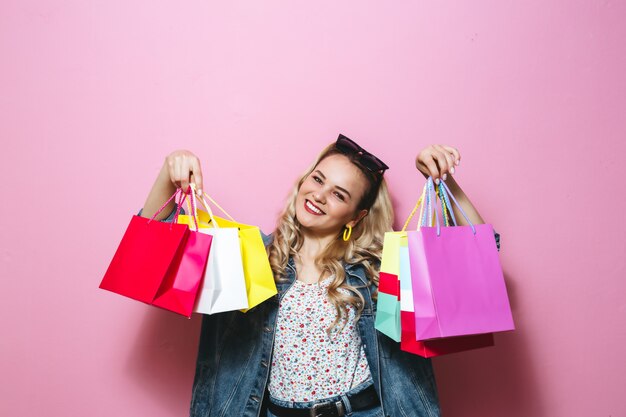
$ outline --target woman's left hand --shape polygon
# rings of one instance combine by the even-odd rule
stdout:
[[[433,144],[428,146],[421,151],[416,158],[416,167],[427,179],[430,175],[438,185],[441,177],[445,182],[448,173],[451,175],[455,173],[455,166],[458,166],[460,162],[460,154],[457,149],[449,146]]]

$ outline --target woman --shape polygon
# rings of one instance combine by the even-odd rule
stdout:
[[[327,416],[440,416],[435,380],[430,360],[400,351],[399,344],[374,330],[378,273],[384,233],[392,229],[393,211],[384,177],[387,166],[380,160],[341,134],[337,142],[326,147],[297,183],[279,220],[276,231],[265,239],[279,294],[246,313],[234,312],[203,316],[202,329],[191,403],[191,416],[248,416],[252,417]],[[186,191],[193,182],[201,195],[202,175],[199,159],[189,151],[176,151],[168,156],[142,210],[144,217],[151,217],[178,186]],[[460,162],[460,153],[453,147],[432,144],[420,152],[416,159],[416,166],[424,176],[445,181],[473,223],[485,223],[451,176]],[[172,213],[163,221],[172,221],[175,207],[173,202],[161,213]],[[464,222],[464,217],[458,212],[457,219]]]

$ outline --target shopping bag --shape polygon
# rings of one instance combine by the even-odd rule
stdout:
[[[211,314],[248,308],[248,303],[246,291],[239,233],[237,227],[220,227],[212,218],[212,213],[197,210],[199,231],[202,234],[209,235],[213,237],[212,248],[199,293],[194,308],[194,312],[206,314]],[[177,221],[182,224],[193,225],[193,218],[186,215],[180,215]]]
[[[241,247],[241,251],[248,303],[248,309],[242,309],[243,313],[272,297],[278,293],[273,274],[259,227],[238,222],[231,217],[219,204],[209,196],[205,194],[202,200],[207,212],[200,211],[199,218],[201,222],[210,221],[208,212],[210,212],[209,203],[207,199],[224,213],[229,218],[225,218],[214,215],[212,217],[220,228],[238,228]]]
[[[399,239],[403,232],[387,232],[384,237],[379,278],[377,305],[375,320],[375,329],[386,335],[395,341],[400,342],[400,283],[398,278],[399,272]]]
[[[190,317],[200,283],[203,275],[211,245],[211,237],[191,232],[187,225],[160,222],[153,220],[172,199],[179,198],[177,210],[177,215],[186,196],[179,188],[154,215],[151,219],[133,216],[129,225],[99,287],[116,293]]]
[[[421,340],[513,330],[514,326],[502,271],[494,238],[494,229],[489,223],[473,225],[444,182],[440,184],[446,200],[450,196],[468,222],[469,226],[440,227],[433,190],[433,180],[428,178],[426,196],[426,214],[420,216],[420,224],[417,231],[411,231],[407,234],[413,297],[416,339]],[[431,225],[434,216],[435,226],[422,226],[422,224]]]
[[[159,290],[152,304],[159,307],[179,313],[189,318],[192,314],[208,261],[212,244],[212,236],[197,232],[197,213],[194,193],[189,192],[190,209],[196,226],[196,230],[190,230],[180,262],[171,266],[172,272],[168,276]],[[188,196],[184,195],[183,201]]]
[[[413,301],[411,273],[407,235],[405,234],[400,239],[399,251],[400,257],[399,267],[400,287],[401,325],[401,334],[400,349],[427,358],[474,349],[486,347],[494,345],[493,334],[489,333],[477,335],[443,338],[431,340],[421,341],[416,340],[415,327],[415,315]]]

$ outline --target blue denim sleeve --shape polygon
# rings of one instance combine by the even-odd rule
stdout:
[[[165,219],[161,220],[162,222],[169,223],[173,222],[176,212],[176,206],[172,211]],[[182,207],[179,214],[182,215],[186,214],[185,213],[184,209]],[[144,208],[140,209],[137,215],[140,216],[141,216],[141,214],[143,209]]]
[[[262,231],[260,231],[263,242],[265,246],[266,247],[270,245],[273,239],[273,233],[268,235],[267,235]]]
[[[500,235],[494,228],[494,237],[495,239],[498,252],[500,251]]]

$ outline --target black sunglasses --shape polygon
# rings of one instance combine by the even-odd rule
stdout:
[[[385,163],[375,156],[364,149],[354,141],[339,133],[339,136],[336,142],[335,147],[344,154],[351,155],[356,155],[356,159],[366,168],[372,172],[381,175],[389,168]]]

